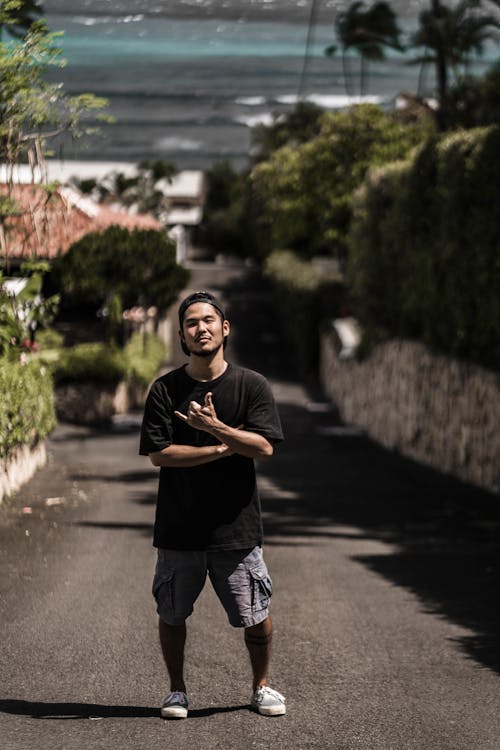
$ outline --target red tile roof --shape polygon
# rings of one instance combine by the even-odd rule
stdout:
[[[19,214],[5,218],[0,229],[0,256],[6,258],[36,257],[49,259],[66,252],[72,244],[89,232],[102,231],[113,224],[131,229],[135,228],[160,230],[164,227],[160,222],[150,215],[139,214],[133,215],[126,212],[99,205],[71,188],[61,187],[51,194],[39,185],[13,185],[9,195],[19,208]],[[7,185],[0,185],[0,198],[7,195]]]

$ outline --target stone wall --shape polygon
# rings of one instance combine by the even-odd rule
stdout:
[[[407,341],[392,341],[379,345],[364,362],[340,356],[339,340],[333,329],[323,333],[321,344],[320,376],[325,392],[337,408],[343,421],[363,428],[371,438],[391,449],[395,449],[407,456],[494,492],[500,493],[500,376],[477,366],[432,353],[421,344]]]
[[[46,463],[47,457],[45,442],[42,441],[34,446],[21,445],[11,451],[9,455],[4,459],[0,459],[0,503],[5,498],[16,492],[25,482],[29,481],[36,471]]]

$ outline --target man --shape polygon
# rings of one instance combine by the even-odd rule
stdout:
[[[253,459],[272,456],[274,444],[283,439],[277,408],[268,383],[262,375],[226,362],[224,355],[230,324],[219,301],[210,293],[203,291],[188,296],[179,307],[179,332],[183,350],[189,357],[188,364],[161,377],[153,384],[146,403],[141,435],[140,454],[149,456],[153,465],[160,467],[160,474],[154,536],[158,557],[153,586],[159,617],[160,644],[170,679],[170,689],[160,710],[164,718],[187,718],[188,702],[183,672],[186,622],[205,583],[207,573],[233,627],[243,627],[253,674],[252,707],[262,715],[274,716],[286,713],[284,696],[269,687],[267,680],[272,632],[268,608],[273,586],[262,555],[262,524]]]

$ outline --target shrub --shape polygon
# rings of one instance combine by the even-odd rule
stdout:
[[[438,350],[500,370],[500,338],[497,332],[500,313],[500,218],[498,207],[500,200],[500,127],[492,127],[454,133],[429,141],[408,163],[371,173],[357,199],[351,235],[351,247],[348,275],[356,313],[363,326],[367,343],[394,336],[419,339]]]
[[[51,276],[52,285],[61,290],[63,308],[86,307],[96,309],[103,307],[114,295],[118,297],[125,308],[137,305],[155,306],[162,311],[166,310],[176,299],[179,292],[187,283],[189,272],[177,264],[175,258],[175,244],[161,231],[136,229],[132,231],[116,226],[111,226],[103,232],[93,232],[74,243],[67,253],[58,257],[54,263]]]
[[[3,358],[0,364],[0,391],[2,395],[0,402],[0,458],[6,458],[12,450],[20,445],[34,445],[53,430],[56,422],[55,417],[52,379],[48,370],[35,361],[30,361],[24,365]]]
[[[59,332],[52,328],[46,328],[38,331],[36,340],[38,345],[41,350],[57,349],[62,347],[64,342],[64,336]]]
[[[166,357],[166,346],[158,337],[151,334],[145,334],[135,333],[130,339],[125,346],[125,355],[128,362],[129,370],[129,375],[131,379],[140,385],[147,386],[153,379],[164,362]]]
[[[311,372],[316,368],[318,359],[319,333],[322,321],[327,318],[336,317],[345,301],[345,289],[338,275],[331,273],[326,275],[314,267],[310,261],[303,260],[294,252],[288,250],[274,251],[265,262],[264,271],[275,291],[279,310],[289,338],[294,348],[301,371],[306,374]]]
[[[156,335],[135,333],[123,348],[105,343],[87,343],[79,344],[61,351],[58,359],[54,364],[54,375],[57,382],[75,382],[90,381],[114,384],[122,380],[131,380],[140,385],[148,385],[154,377],[165,359],[166,347]]]
[[[116,383],[125,377],[128,371],[127,360],[123,350],[109,344],[96,342],[79,344],[61,351],[59,358],[55,366],[55,378],[57,382],[76,382],[88,380],[106,383]]]

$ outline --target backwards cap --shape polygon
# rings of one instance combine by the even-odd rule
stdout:
[[[196,303],[207,303],[213,306],[219,313],[223,321],[226,319],[225,313],[219,301],[208,291],[197,291],[184,299],[181,303],[178,311],[180,328],[182,328],[185,313],[189,306]]]

